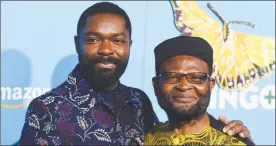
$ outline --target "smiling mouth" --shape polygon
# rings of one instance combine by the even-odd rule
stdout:
[[[178,96],[174,97],[174,99],[176,102],[185,103],[189,103],[195,101],[195,98],[191,97],[181,97]]]
[[[113,63],[97,63],[96,66],[100,68],[111,69],[115,68],[117,66]]]

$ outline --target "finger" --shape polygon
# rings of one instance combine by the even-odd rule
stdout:
[[[242,132],[244,130],[243,125],[239,124],[237,124],[235,125],[228,130],[227,133],[229,135],[234,135],[238,133],[238,134]]]
[[[243,131],[239,133],[239,136],[243,138],[250,138],[250,135],[248,131]]]
[[[230,130],[228,129],[230,129],[236,125],[238,123],[235,121],[230,121],[232,122],[228,122],[228,124],[225,124],[227,125],[223,128],[223,132],[226,133]]]
[[[228,124],[229,121],[227,120],[225,116],[220,116],[219,119],[221,121],[225,124]]]
[[[246,137],[250,138],[250,133],[247,127],[245,126],[243,126],[243,131],[239,133],[240,137],[246,138]]]

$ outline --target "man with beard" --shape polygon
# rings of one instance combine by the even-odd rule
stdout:
[[[167,122],[156,125],[145,137],[145,145],[255,145],[247,138],[242,138],[237,135],[227,135],[223,133],[224,124],[217,120],[206,111],[210,101],[211,92],[215,84],[214,79],[210,78],[212,73],[213,61],[213,51],[208,42],[201,38],[197,37],[179,36],[164,41],[155,48],[156,77],[153,77],[153,86],[160,106],[167,113],[169,121]]]
[[[119,79],[124,72],[128,63],[130,47],[132,43],[131,36],[131,24],[129,18],[125,12],[118,6],[108,2],[101,2],[90,7],[84,11],[79,20],[77,30],[77,36],[75,36],[75,45],[79,59],[79,63],[69,75],[68,79],[58,87],[43,95],[33,100],[30,104],[27,111],[26,119],[19,144],[34,145],[100,145],[125,145],[142,144],[144,140],[144,134],[150,130],[158,121],[151,104],[150,100],[144,92],[138,89],[126,86],[120,83]],[[243,126],[240,121],[232,121],[227,125],[236,129],[236,133],[243,133],[249,137],[248,131],[242,131]]]

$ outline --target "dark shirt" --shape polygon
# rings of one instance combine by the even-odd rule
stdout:
[[[30,104],[27,111],[25,122],[19,144],[22,145],[78,145],[115,145],[113,144],[126,145],[143,144],[145,135],[153,126],[159,122],[153,110],[151,102],[145,93],[138,89],[126,86],[120,83],[113,91],[99,93],[95,91],[89,86],[81,75],[78,64],[75,69],[71,72],[66,81],[56,88],[33,100]]]

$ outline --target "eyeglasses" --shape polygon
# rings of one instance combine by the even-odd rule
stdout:
[[[159,73],[157,76],[157,78],[162,79],[164,83],[175,84],[177,84],[181,82],[184,76],[185,78],[186,76],[186,79],[189,83],[194,84],[203,84],[206,80],[210,78],[209,74],[205,73],[197,72],[195,72],[184,74],[173,72],[162,72],[164,73]]]

